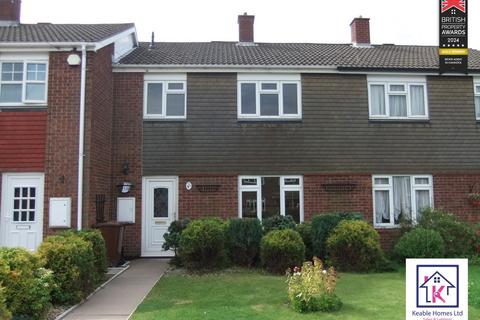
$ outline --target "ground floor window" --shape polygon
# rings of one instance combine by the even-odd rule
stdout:
[[[382,227],[392,227],[398,225],[402,219],[416,221],[424,208],[433,207],[432,176],[428,175],[409,176],[405,175],[376,175],[372,177],[373,189],[373,196],[374,218],[375,226]]]
[[[239,176],[239,216],[246,218],[248,217],[253,218],[264,219],[276,215],[290,215],[298,223],[303,221],[303,180],[301,176]]]

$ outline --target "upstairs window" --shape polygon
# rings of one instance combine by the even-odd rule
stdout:
[[[274,120],[289,119],[301,119],[301,83],[299,75],[270,75],[266,76],[258,75],[248,75],[238,74],[238,118],[245,119],[270,119]]]
[[[426,81],[425,78],[403,78],[405,77],[392,78],[368,77],[369,104],[369,113],[371,119],[428,119],[428,111]]]
[[[475,103],[476,119],[479,120],[480,120],[480,79],[476,79],[474,83],[474,95]]]
[[[47,62],[35,62],[21,61],[15,62],[11,62],[1,62],[0,65],[1,70],[0,83],[0,104],[6,105],[41,104],[45,104],[47,100]]]
[[[145,79],[144,110],[144,119],[186,119],[186,77],[172,76],[172,79],[168,80],[157,77],[160,80],[149,80],[157,78],[154,76]]]

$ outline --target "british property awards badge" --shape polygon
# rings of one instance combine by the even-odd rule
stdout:
[[[467,0],[439,0],[440,4],[439,53],[439,70],[440,74],[445,73],[467,73],[468,69],[468,9]]]
[[[406,320],[468,320],[468,259],[407,259],[406,264]]]

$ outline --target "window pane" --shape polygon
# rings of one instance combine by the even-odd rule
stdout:
[[[279,114],[279,103],[278,94],[261,94],[260,97],[260,115],[263,116],[278,116]]]
[[[245,218],[257,218],[257,192],[253,191],[251,192],[242,192],[242,217]]]
[[[45,84],[35,83],[33,84],[31,83],[26,85],[26,100],[33,101],[44,101],[45,99]]]
[[[150,83],[149,85],[148,83],[147,96],[147,114],[158,114],[156,115],[162,114],[162,96],[163,84],[161,83]]]
[[[427,178],[415,178],[415,184],[420,185],[427,185],[429,184],[429,180],[431,179]]]
[[[168,216],[168,208],[169,204],[168,193],[168,188],[155,188],[154,191],[154,208],[153,217],[158,218],[167,218]]]
[[[264,90],[277,90],[277,84],[275,83],[262,83],[261,85],[261,89]]]
[[[411,219],[411,181],[409,175],[404,177],[393,177],[393,198],[394,214],[395,224],[398,224],[400,219]]]
[[[185,114],[185,94],[167,94],[167,101],[166,116],[184,116]]]
[[[286,114],[298,114],[298,104],[297,89],[297,85],[295,84],[283,84],[283,113]]]
[[[374,180],[374,184],[377,185],[388,185],[389,183],[389,179],[387,178],[375,178]]]
[[[257,184],[257,179],[253,178],[249,179],[242,179],[242,185],[247,186],[251,185],[256,186]]]
[[[280,186],[278,177],[264,177],[266,178],[261,178],[262,182],[262,219],[264,219],[276,215],[280,215]]]
[[[40,81],[45,81],[46,75],[46,71],[45,64],[36,64],[30,63],[28,64],[27,65],[27,80]]]
[[[296,223],[300,223],[300,192],[298,191],[285,191],[285,215],[289,215],[293,218]]]
[[[20,84],[2,84],[1,87],[0,98],[0,102],[22,102],[22,85]]]
[[[23,79],[23,63],[3,63],[2,66],[2,81],[22,81]]]
[[[416,201],[417,217],[417,221],[424,209],[431,207],[430,198],[430,192],[427,190],[417,190],[416,193]]]
[[[390,91],[401,92],[405,92],[405,85],[390,85]]]
[[[416,85],[412,85],[411,87],[410,85],[411,103],[411,107],[412,115],[426,115],[424,93],[424,87],[422,86]]]
[[[169,83],[168,85],[168,89],[171,90],[183,90],[183,83]]]
[[[407,116],[407,112],[406,97],[405,95],[391,95],[389,96],[390,116],[402,117],[406,117]]]
[[[287,185],[299,185],[300,183],[300,179],[298,178],[288,178],[284,179],[284,184]]]
[[[253,83],[245,83],[241,84],[241,114],[256,114],[256,85]]]
[[[371,85],[371,109],[372,115],[386,115],[385,100],[385,95],[384,86],[382,85]]]
[[[476,94],[480,94],[480,85],[476,85],[475,88],[475,92]]]
[[[475,98],[475,102],[476,116],[477,119],[480,119],[480,96],[476,96]]]
[[[386,223],[390,223],[390,206],[389,191],[385,190],[381,190],[379,191],[375,191],[374,196],[375,194],[375,222],[378,224]]]

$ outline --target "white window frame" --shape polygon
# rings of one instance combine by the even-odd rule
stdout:
[[[237,74],[237,115],[238,119],[247,120],[295,120],[302,119],[302,115],[301,78],[300,74]],[[242,114],[241,105],[242,107],[241,90],[242,84],[255,84],[256,92],[256,114]],[[293,84],[297,85],[297,114],[285,114],[283,104],[283,84]],[[261,94],[278,94],[279,110],[279,116],[262,116],[260,113],[260,98]],[[274,83],[278,86],[276,90],[261,89],[261,86],[267,83]]]
[[[480,89],[477,90],[477,86],[480,86],[480,78],[474,78],[473,84],[474,86],[474,102],[475,112],[476,120],[479,121],[480,121],[480,116],[477,116],[477,107],[480,108],[480,104],[478,107],[476,104],[476,97],[480,97]],[[480,112],[479,113],[480,115]]]
[[[416,191],[429,191],[430,201],[431,207],[434,208],[433,180],[433,175],[422,175],[400,174],[396,174],[394,175],[372,175],[372,190],[373,212],[373,219],[374,227],[379,228],[398,228],[401,226],[395,223],[394,214],[393,177],[410,177],[411,198],[412,222],[417,223]],[[390,217],[390,223],[377,223],[375,213],[376,213],[375,202],[375,191],[389,191]],[[429,178],[429,184],[416,184],[414,180],[419,178]],[[375,179],[380,179],[388,179],[388,184],[380,185],[375,185]]]
[[[42,59],[37,60],[35,59],[16,59],[12,58],[10,59],[0,60],[0,89],[3,84],[18,84],[22,86],[22,102],[0,102],[0,107],[9,106],[7,107],[28,106],[32,107],[37,106],[46,106],[48,99],[48,85],[49,65],[48,60]],[[1,76],[3,71],[3,67],[4,63],[19,63],[23,64],[23,76],[21,81],[2,81]],[[45,84],[44,100],[27,100],[26,94],[26,90],[27,84]],[[27,80],[27,70],[28,64],[45,64],[45,81],[37,80]]]
[[[187,119],[187,79],[186,74],[152,74],[154,75],[147,74],[144,78],[144,100],[143,115],[144,119],[161,120],[183,120]],[[160,83],[162,84],[162,114],[149,114],[147,109],[148,97],[148,84],[158,84]],[[184,116],[166,116],[167,100],[167,94],[184,94]],[[168,85],[175,83],[183,83],[183,89],[168,89]]]
[[[304,206],[303,183],[303,176],[292,175],[287,176],[265,175],[259,176],[238,176],[238,217],[242,219],[242,192],[256,192],[257,196],[257,217],[261,222],[263,209],[262,206],[262,191],[261,178],[272,177],[276,177],[280,179],[280,215],[285,217],[285,192],[290,191],[298,191],[300,200],[300,222],[304,222]],[[256,179],[257,182],[256,185],[250,185],[242,186],[242,179]],[[299,179],[299,185],[285,185],[285,179]]]
[[[402,76],[393,77],[369,76],[367,77],[368,89],[369,118],[375,120],[429,120],[428,94],[426,77],[400,77]],[[410,91],[412,86],[422,86],[424,91],[424,95],[425,115],[412,115],[411,100],[411,95]],[[374,115],[372,112],[373,108],[372,103],[372,93],[371,86],[373,85],[380,85],[384,87],[385,115]],[[389,96],[398,95],[406,96],[407,117],[395,116],[390,116],[390,109]],[[401,85],[405,86],[405,91],[401,92],[397,91],[391,91],[390,89],[392,85]]]

